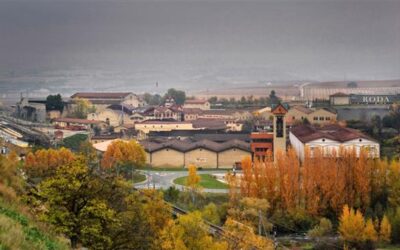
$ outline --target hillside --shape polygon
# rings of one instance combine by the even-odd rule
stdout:
[[[32,220],[18,211],[18,208],[13,208],[0,200],[0,250],[7,249],[14,250],[18,249],[25,250],[45,249],[54,250],[69,249],[68,244],[64,239],[59,239],[47,232],[48,230],[41,228]]]

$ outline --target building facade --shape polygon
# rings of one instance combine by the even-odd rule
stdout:
[[[367,150],[369,154],[369,157],[375,158],[379,158],[380,154],[380,146],[377,141],[364,134],[359,131],[333,124],[321,127],[317,127],[310,125],[299,125],[291,129],[289,136],[291,145],[295,150],[300,159],[304,160],[306,149],[309,149],[311,156],[316,149],[321,150],[326,156],[333,156],[342,150],[355,150],[357,157],[360,155],[361,150]]]

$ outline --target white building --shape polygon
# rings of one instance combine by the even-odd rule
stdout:
[[[330,155],[341,150],[339,149],[350,150],[356,149],[355,150],[358,157],[362,148],[369,151],[369,156],[373,158],[380,158],[380,144],[375,140],[357,130],[339,126],[336,123],[322,127],[315,127],[311,125],[300,125],[292,128],[289,135],[290,142],[292,146],[301,160],[304,160],[305,149],[309,148],[311,156],[316,147],[320,149],[325,153],[323,154]]]

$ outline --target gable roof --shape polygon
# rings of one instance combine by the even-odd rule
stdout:
[[[305,143],[324,138],[336,141],[341,143],[361,138],[370,140],[375,142],[377,141],[357,130],[345,127],[341,127],[340,125],[334,124],[327,125],[319,128],[311,125],[302,124],[297,126],[293,127],[290,132],[302,142]]]
[[[286,104],[284,104],[280,103],[276,105],[272,105],[271,108],[271,112],[274,114],[284,114],[288,112],[289,106]]]
[[[164,140],[159,141],[155,140],[144,140],[140,142],[145,149],[145,151],[152,153],[160,150],[167,149],[172,149],[181,152],[187,152],[198,149],[203,149],[208,150],[214,152],[222,152],[233,148],[237,148],[251,153],[250,144],[246,142],[238,140],[230,140],[226,142],[222,143],[218,143],[207,139],[202,140],[193,142],[194,141],[172,139],[172,140]]]

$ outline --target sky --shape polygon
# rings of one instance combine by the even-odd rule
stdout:
[[[20,0],[8,1],[0,0],[0,73],[10,78],[10,72],[27,73],[56,72],[64,77],[77,78],[83,75],[105,80],[115,77],[120,84],[146,84],[158,82],[174,86],[190,86],[222,84],[254,84],[272,81],[313,80],[318,81],[361,79],[365,80],[400,79],[400,1],[327,0],[205,1],[190,0],[186,1],[104,1],[90,0],[74,1],[58,0],[46,1],[34,0],[24,1]]]

